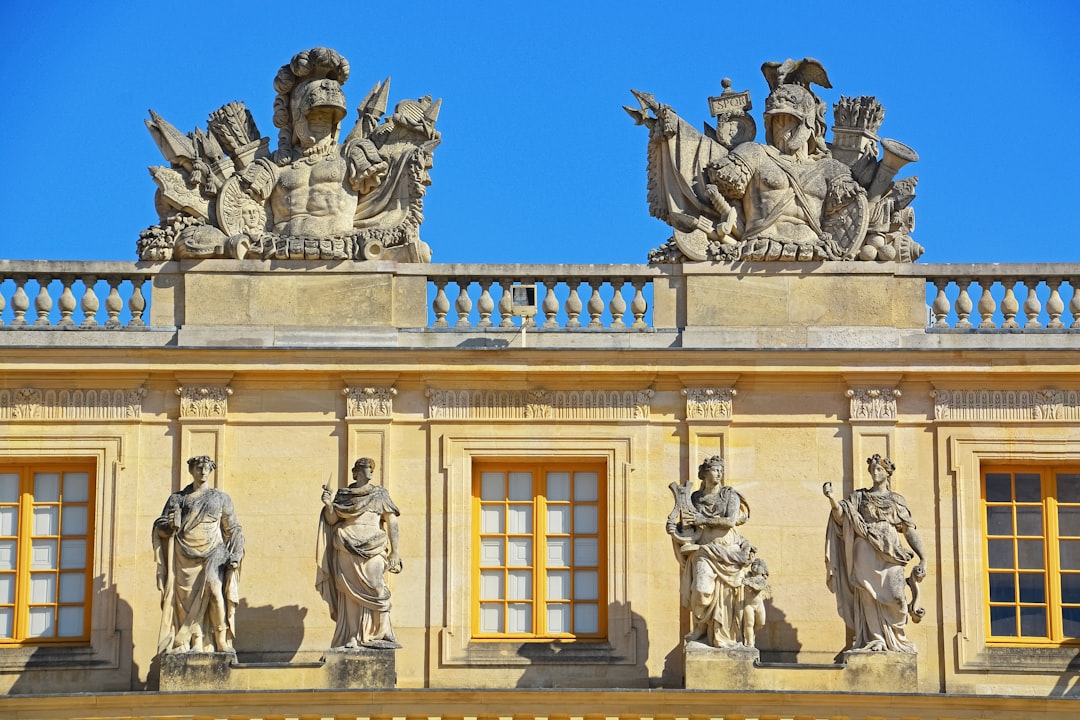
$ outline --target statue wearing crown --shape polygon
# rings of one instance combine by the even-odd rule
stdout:
[[[717,124],[700,133],[649,94],[633,90],[641,108],[624,108],[636,121],[649,127],[648,181],[650,212],[674,228],[671,240],[650,254],[650,262],[717,261],[801,261],[844,260],[915,261],[924,250],[909,237],[915,221],[910,206],[917,177],[893,181],[901,166],[918,158],[916,152],[894,140],[880,140],[885,155],[879,160],[877,131],[885,112],[873,97],[845,98],[834,106],[834,143],[826,143],[826,106],[810,86],[832,87],[821,63],[811,58],[800,61],[770,62],[761,67],[771,91],[764,105],[765,143],[756,143],[749,92],[735,93],[726,78],[722,95],[708,99]]]
[[[333,49],[316,48],[297,54],[275,77],[274,123],[280,130],[277,150],[270,154],[268,138],[261,137],[249,112],[241,103],[230,103],[210,115],[207,133],[199,129],[185,136],[152,111],[147,126],[170,166],[150,168],[159,189],[155,199],[161,222],[142,232],[138,245],[140,257],[147,260],[199,258],[430,261],[430,248],[419,237],[423,199],[439,134],[434,128],[440,104],[429,97],[400,102],[389,118],[385,118],[390,80],[375,85],[358,109],[357,122],[343,143],[338,139],[347,110],[342,86],[349,76],[349,63]]]

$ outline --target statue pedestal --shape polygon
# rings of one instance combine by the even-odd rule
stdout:
[[[685,643],[685,689],[757,690],[755,663],[759,660],[760,654],[756,647],[736,646],[728,648],[716,648],[694,641]]]
[[[395,650],[389,649],[360,648],[347,650],[339,649],[327,650],[323,667],[326,680],[326,687],[336,689],[361,689],[394,688],[396,684],[396,659]]]
[[[164,691],[212,690],[225,690],[231,687],[230,678],[233,666],[237,660],[235,652],[216,652],[210,653],[184,652],[182,653],[168,653],[160,655],[160,671],[159,690]]]
[[[846,691],[859,692],[882,692],[913,693],[918,692],[917,669],[917,653],[888,652],[856,650],[842,653],[845,670]]]

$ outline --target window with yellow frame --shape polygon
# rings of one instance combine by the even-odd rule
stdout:
[[[88,641],[91,586],[94,479],[94,465],[50,462],[0,462],[0,645],[72,644]]]
[[[983,469],[982,488],[986,567],[985,596],[987,600],[987,638],[990,643],[1006,645],[1040,645],[1051,646],[1080,643],[1080,467],[992,466]]]
[[[593,461],[539,462],[533,461],[473,461],[473,572],[472,613],[474,639],[603,639],[606,635],[606,464]]]

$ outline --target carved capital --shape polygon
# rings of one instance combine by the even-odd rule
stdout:
[[[0,390],[0,420],[23,420],[30,419],[53,420],[108,420],[141,418],[142,400],[146,394],[145,388],[69,389],[42,389],[25,387],[15,390]]]
[[[180,398],[180,418],[225,418],[227,414],[227,397],[234,393],[230,386],[178,386],[175,392]]]
[[[686,419],[731,419],[732,413],[733,398],[738,394],[734,388],[684,388],[682,392],[686,398]]]
[[[851,388],[846,391],[846,395],[850,400],[850,420],[896,420],[897,414],[896,399],[900,397],[902,393],[898,388]]]
[[[398,393],[395,387],[348,387],[343,390],[346,397],[347,407],[346,411],[347,417],[366,418],[391,418],[393,409],[392,404],[393,397]]]

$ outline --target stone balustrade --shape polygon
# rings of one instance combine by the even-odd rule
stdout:
[[[928,329],[932,331],[999,331],[1020,332],[1045,330],[1080,331],[1080,266],[1064,264],[987,264],[955,265],[914,265],[911,270],[927,279],[929,310]]]
[[[0,261],[0,326],[21,329],[42,329],[101,328],[111,330],[144,329],[147,325],[145,315],[148,303],[143,287],[155,276],[149,265],[123,262],[20,261]]]

